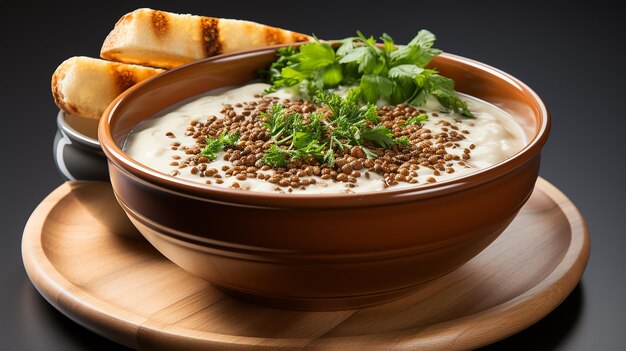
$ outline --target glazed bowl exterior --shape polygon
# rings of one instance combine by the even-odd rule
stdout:
[[[448,181],[405,189],[353,194],[271,194],[220,188],[179,179],[149,168],[131,159],[122,149],[126,136],[138,123],[172,104],[214,88],[242,84],[255,79],[257,70],[266,68],[274,59],[275,47],[199,61],[167,72],[137,85],[124,93],[108,108],[100,122],[99,139],[109,162],[110,177],[117,199],[135,226],[162,254],[184,269],[213,283],[225,291],[254,301],[279,307],[317,310],[353,308],[389,301],[409,293],[421,284],[455,270],[483,250],[507,227],[530,196],[538,174],[541,150],[549,133],[549,115],[540,98],[523,83],[509,75],[486,65],[454,55],[443,54],[431,62],[441,73],[455,80],[459,91],[484,99],[511,113],[523,127],[529,141],[525,148],[504,162],[469,175]]]

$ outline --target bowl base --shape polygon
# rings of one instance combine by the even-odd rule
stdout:
[[[280,309],[311,311],[333,311],[355,309],[377,305],[393,301],[409,295],[427,282],[405,288],[366,295],[332,297],[324,298],[300,298],[266,295],[262,295],[255,292],[254,294],[219,285],[213,283],[212,286],[228,295],[254,303]]]

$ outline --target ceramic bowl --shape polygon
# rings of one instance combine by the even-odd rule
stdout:
[[[55,164],[60,174],[68,180],[100,180],[107,181],[109,178],[107,167],[107,160],[103,152],[97,139],[97,129],[98,121],[74,116],[59,110],[57,117],[57,130],[53,144],[53,154]]]
[[[211,282],[228,293],[261,303],[286,308],[320,310],[353,308],[385,302],[404,296],[424,283],[455,270],[483,250],[507,227],[530,196],[537,178],[540,164],[540,152],[547,139],[550,125],[548,113],[540,98],[522,82],[503,72],[475,61],[448,54],[435,58],[432,63],[441,73],[455,80],[459,91],[484,99],[511,113],[524,128],[529,142],[521,151],[503,162],[470,175],[447,181],[410,188],[371,193],[315,195],[271,194],[220,188],[175,178],[142,165],[124,153],[122,146],[129,132],[140,122],[172,104],[214,88],[245,83],[255,79],[257,70],[265,68],[274,60],[275,47],[199,61],[170,71],[138,84],[121,95],[109,107],[100,122],[99,139],[109,162],[110,177],[117,199],[138,230],[165,256],[184,269]]]

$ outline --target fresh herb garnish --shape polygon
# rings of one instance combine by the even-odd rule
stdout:
[[[223,150],[224,147],[233,145],[238,142],[239,135],[235,134],[227,134],[225,129],[218,138],[210,136],[206,138],[206,145],[200,153],[202,156],[206,157],[212,161],[216,159],[218,152]]]
[[[425,114],[419,114],[419,115],[411,117],[406,120],[406,122],[402,123],[401,126],[415,125],[419,125],[422,122],[428,119],[428,116]]]
[[[297,157],[297,151],[293,150],[289,150],[283,149],[274,144],[270,148],[266,150],[264,155],[261,160],[265,164],[275,167],[282,167],[286,165],[293,157]]]
[[[375,103],[382,99],[393,105],[405,102],[415,106],[422,106],[430,95],[435,97],[444,108],[468,117],[474,117],[466,103],[458,97],[454,89],[454,81],[438,74],[436,70],[425,67],[433,57],[439,55],[441,51],[432,47],[436,37],[428,30],[422,30],[406,45],[396,46],[392,38],[384,33],[381,37],[382,44],[381,48],[373,37],[366,37],[358,31],[356,36],[337,41],[339,45],[335,47],[318,40],[300,46],[279,49],[277,53],[278,58],[271,66],[265,78],[272,85],[267,93],[273,92],[280,88],[298,86],[303,97],[308,98],[315,96],[320,91],[342,85],[353,85],[348,94],[355,99],[367,103]]]
[[[315,97],[315,101],[328,112],[326,116],[318,111],[309,114],[306,119],[299,113],[287,111],[284,105],[276,103],[272,105],[271,111],[261,114],[264,124],[274,142],[261,159],[263,163],[276,167],[281,167],[298,159],[304,159],[312,157],[333,167],[335,161],[336,152],[342,153],[354,146],[360,146],[367,158],[377,158],[376,154],[364,146],[368,142],[381,147],[391,147],[395,145],[408,146],[410,141],[406,137],[395,138],[391,130],[379,124],[379,118],[375,105],[369,103],[362,106],[353,96],[343,98],[337,94],[328,92],[318,92]]]

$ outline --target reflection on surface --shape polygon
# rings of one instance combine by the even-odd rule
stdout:
[[[524,330],[506,339],[478,350],[483,351],[489,351],[506,350],[510,351],[525,350],[555,350],[575,330],[579,320],[584,312],[584,293],[583,284],[581,281],[563,303],[547,316],[535,324]]]
[[[21,325],[20,328],[32,336],[20,341],[25,345],[24,350],[50,350],[54,349],[68,351],[76,350],[111,351],[125,351],[130,349],[101,337],[80,326],[59,312],[41,296],[24,275],[24,282],[19,298],[18,321]]]
[[[73,195],[80,201],[82,205],[98,222],[106,227],[111,232],[124,237],[143,239],[139,233],[132,224],[116,200],[113,190],[109,182],[83,181],[69,183]]]

